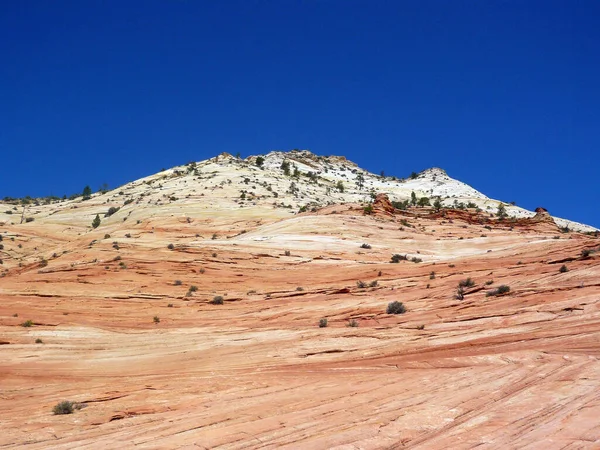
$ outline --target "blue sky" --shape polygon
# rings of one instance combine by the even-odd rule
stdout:
[[[258,0],[188,1],[76,1],[0,2],[0,196],[72,195],[88,184],[95,190],[106,182],[111,188],[174,165],[205,159],[224,151],[245,156],[277,149],[307,148],[320,155],[342,154],[369,170],[402,177],[435,165],[487,195],[531,209],[542,205],[555,215],[600,227],[598,164],[600,137],[600,2],[591,0],[545,1]]]

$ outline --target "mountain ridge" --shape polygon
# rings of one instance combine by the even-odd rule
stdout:
[[[465,183],[452,178],[441,168],[433,167],[404,178],[377,175],[367,171],[343,156],[319,156],[307,150],[293,150],[288,152],[276,151],[261,155],[253,155],[242,159],[225,152],[209,159],[178,166],[135,180],[103,194],[93,194],[91,201],[101,200],[110,203],[112,207],[122,207],[117,196],[138,195],[149,196],[155,200],[154,206],[160,206],[160,195],[180,200],[191,192],[209,188],[214,192],[217,188],[223,200],[233,201],[237,195],[239,206],[248,205],[247,199],[251,199],[252,203],[261,202],[276,207],[290,207],[294,211],[306,207],[320,207],[337,203],[370,202],[377,193],[384,193],[397,202],[409,200],[413,191],[417,197],[428,197],[431,203],[438,197],[443,207],[450,208],[471,205],[492,216],[502,203],[509,217],[533,217],[535,212],[488,197]],[[560,227],[576,231],[593,232],[597,228],[563,218],[553,217]],[[35,220],[45,220],[50,212],[39,209],[39,203],[36,209],[31,208],[27,215]],[[0,222],[15,223],[13,217],[7,217],[7,207],[0,202]],[[72,206],[70,202],[54,201],[55,206]],[[282,166],[286,162],[289,166],[289,174],[285,175]],[[183,183],[171,183],[173,179],[179,177]],[[218,187],[212,182],[215,177],[220,180]],[[343,192],[339,192],[339,183],[343,184]],[[144,183],[149,189],[138,189]],[[261,161],[261,167],[257,167],[257,161]],[[12,215],[19,214],[18,208]],[[205,200],[196,196],[197,201]],[[79,202],[80,198],[71,201]]]

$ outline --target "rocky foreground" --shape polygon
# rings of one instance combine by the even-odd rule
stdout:
[[[185,214],[149,214],[139,206],[123,219],[116,214],[94,230],[89,225],[98,204],[81,202],[71,211],[58,211],[26,224],[5,222],[1,228],[4,264],[0,284],[0,448],[55,449],[90,448],[213,448],[366,449],[401,448],[443,449],[494,448],[600,448],[600,239],[592,235],[562,231],[542,209],[534,218],[499,220],[474,210],[395,209],[380,195],[370,209],[358,203],[329,205],[295,215],[284,209],[187,209]],[[73,414],[53,414],[53,407],[65,399],[74,403]],[[403,302],[404,314],[387,314],[388,303]]]
[[[281,154],[270,154],[262,167],[229,157],[165,172],[87,199],[0,205],[0,448],[55,449],[90,448],[350,449],[417,448],[427,449],[514,448],[574,449],[600,448],[600,241],[596,233],[574,232],[539,208],[533,217],[507,207],[510,216],[501,220],[494,213],[498,204],[435,170],[410,181],[385,180],[366,174],[343,159],[292,159],[303,174],[283,173]],[[385,194],[368,203],[381,185],[404,200],[420,182],[419,196],[446,192],[442,209],[429,206],[395,209]],[[447,209],[456,198],[474,203],[478,207]],[[335,189],[342,179],[346,190]]]

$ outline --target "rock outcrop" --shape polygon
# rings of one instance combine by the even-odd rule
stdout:
[[[391,216],[395,213],[395,209],[391,202],[386,194],[381,193],[376,195],[376,197],[372,204],[373,212],[377,214],[381,214]]]

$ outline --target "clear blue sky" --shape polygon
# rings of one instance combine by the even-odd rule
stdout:
[[[58,195],[80,192],[87,183],[96,191],[103,182],[113,187],[171,166],[208,158],[224,151],[245,156],[277,149],[307,148],[319,154],[342,154],[370,171],[402,176],[436,165],[489,196],[532,209],[543,205],[553,214],[600,227],[600,193],[600,2],[595,0],[535,1],[308,0],[138,1],[43,1],[0,1],[0,197]]]

